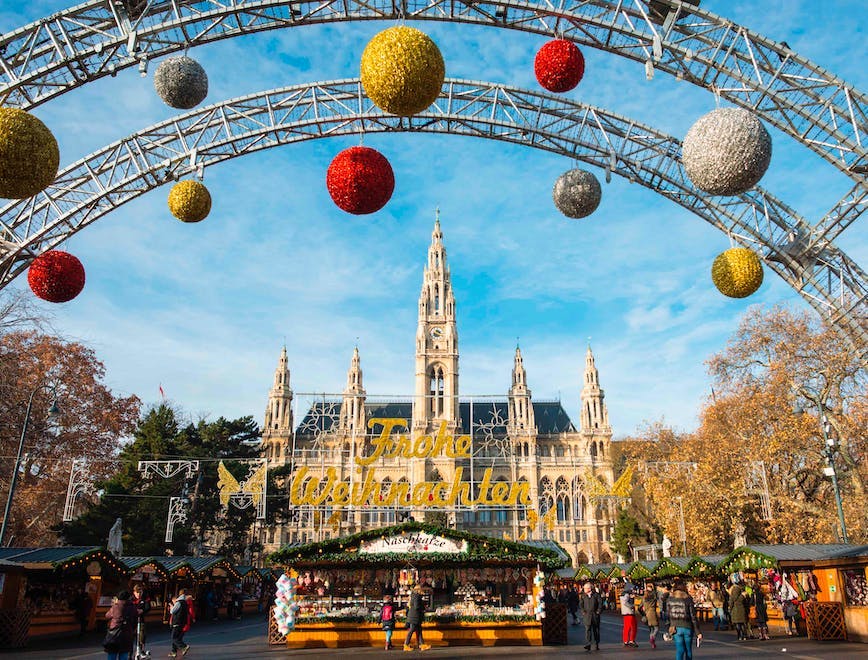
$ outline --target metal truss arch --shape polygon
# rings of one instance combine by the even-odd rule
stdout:
[[[148,60],[213,41],[273,29],[336,22],[367,20],[431,20],[492,26],[569,39],[578,44],[617,54],[712,91],[729,101],[749,109],[817,153],[864,186],[868,167],[868,97],[831,73],[795,53],[785,43],[778,43],[702,9],[673,0],[587,0],[568,2],[547,0],[150,0],[91,0],[17,29],[0,38],[0,102],[27,109],[87,83],[132,66],[144,66]]]
[[[859,266],[827,240],[820,248],[810,246],[811,226],[788,206],[759,187],[733,198],[708,197],[692,186],[680,162],[681,145],[677,139],[618,115],[561,97],[489,83],[447,80],[437,101],[421,115],[405,118],[383,114],[364,94],[358,79],[293,86],[233,99],[172,118],[116,142],[66,168],[49,188],[31,199],[13,203],[0,210],[0,289],[14,279],[34,258],[121,205],[175,178],[199,171],[203,167],[264,149],[306,140],[368,132],[425,132],[464,135],[517,143],[580,160],[643,185],[686,208],[738,241],[760,252],[767,265],[843,331],[862,356],[868,352],[868,328],[865,323],[868,300],[868,278]]]

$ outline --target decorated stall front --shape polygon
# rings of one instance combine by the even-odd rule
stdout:
[[[378,617],[386,595],[391,596],[398,615],[398,637],[411,590],[417,585],[422,586],[427,612],[423,626],[425,642],[435,645],[537,645],[542,643],[541,604],[534,598],[542,584],[542,571],[556,571],[570,561],[565,551],[492,538],[410,521],[395,526],[305,545],[286,546],[269,558],[288,578],[278,582],[278,600],[286,606],[271,612],[269,642],[297,648],[383,645],[383,633]],[[281,589],[290,589],[291,598],[281,598]]]
[[[233,592],[240,587],[241,577],[231,563],[223,557],[217,556],[193,557],[187,555],[156,558],[168,573],[166,593],[166,602],[170,602],[170,598],[182,589],[188,594],[192,595],[197,619],[229,616],[233,611],[231,603]],[[168,614],[164,607],[163,612],[164,621],[168,619]]]
[[[17,593],[15,597],[29,616],[28,638],[78,632],[82,626],[91,630],[107,610],[111,597],[126,580],[126,567],[104,548],[67,546],[54,548],[3,548],[0,558],[16,567]]]
[[[122,557],[121,560],[127,569],[130,592],[135,585],[142,585],[144,597],[150,601],[152,607],[145,618],[146,623],[161,622],[169,596],[168,592],[169,572],[161,562],[166,557]]]
[[[830,552],[826,557],[815,561],[813,565],[813,572],[816,576],[818,589],[817,600],[825,605],[834,604],[843,611],[846,629],[845,633],[849,640],[868,643],[868,544]]]

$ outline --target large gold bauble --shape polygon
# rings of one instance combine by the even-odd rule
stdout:
[[[209,191],[201,182],[194,180],[185,180],[177,183],[170,192],[168,199],[168,205],[171,212],[175,217],[184,222],[193,223],[201,221],[209,214],[211,207],[211,197]]]
[[[31,197],[43,190],[55,179],[59,164],[59,150],[57,142],[50,130],[36,117],[22,110],[13,108],[0,108],[0,198],[22,199]]]
[[[743,298],[749,296],[758,290],[763,281],[763,271],[761,262],[757,254],[750,249],[740,247],[727,250],[719,255],[715,260],[712,266],[712,280],[719,291],[728,297],[737,298]]]
[[[391,114],[402,116],[410,116],[426,109],[434,102],[440,92],[445,76],[445,65],[438,47],[426,34],[414,28],[403,26],[397,26],[385,30],[373,37],[364,50],[361,60],[361,81],[366,94],[378,107]]]

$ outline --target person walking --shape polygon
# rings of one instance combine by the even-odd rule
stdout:
[[[592,643],[596,645],[596,650],[599,650],[600,640],[600,626],[601,612],[603,608],[602,598],[599,593],[595,592],[591,582],[585,582],[583,586],[583,591],[579,599],[578,608],[581,613],[583,622],[585,629],[585,643],[584,647],[586,652],[590,652]]]
[[[421,586],[417,584],[414,588],[410,596],[408,609],[406,617],[406,622],[408,629],[403,648],[404,651],[412,651],[411,641],[413,633],[415,632],[420,651],[424,651],[430,649],[430,645],[424,644],[422,633],[422,625],[424,618],[425,604],[422,595],[422,590]]]
[[[746,639],[745,623],[747,614],[743,596],[743,587],[739,582],[735,582],[728,588],[729,602],[729,614],[730,620],[737,632],[737,640],[740,641]]]
[[[644,615],[649,631],[649,639],[651,647],[656,649],[656,636],[659,628],[658,605],[658,599],[655,585],[649,582],[645,584],[642,605]]]
[[[662,636],[664,641],[672,641],[671,635],[669,632],[669,620],[667,606],[668,599],[670,596],[670,586],[668,583],[664,583],[661,588],[661,592],[658,597],[659,611],[660,614],[659,618],[660,622],[659,624],[663,631]]]
[[[392,595],[386,594],[384,600],[380,613],[380,619],[381,625],[385,632],[385,650],[392,650],[391,640],[394,630],[396,621],[395,614],[395,609],[393,603]]]
[[[179,650],[184,657],[188,652],[190,647],[184,641],[184,628],[187,623],[188,615],[188,606],[185,591],[182,589],[173,601],[169,616],[169,622],[171,629],[171,650],[167,657],[175,658]]]
[[[667,604],[670,625],[676,650],[676,660],[692,660],[692,648],[694,634],[697,639],[697,644],[701,643],[702,636],[700,631],[693,600],[687,591],[686,585],[680,581],[676,581],[673,586],[672,593],[668,599]]]
[[[112,604],[105,616],[108,620],[106,636],[103,645],[108,660],[128,660],[133,644],[137,613],[135,606],[130,601],[130,594],[126,591],[122,591],[113,598]]]
[[[624,646],[639,647],[636,642],[637,626],[633,586],[630,582],[626,582],[620,599],[621,611],[623,622],[622,639]]]
[[[766,599],[761,587],[758,586],[755,591],[755,615],[758,632],[761,640],[766,640],[770,639],[768,632],[768,616]]]
[[[146,650],[146,633],[145,616],[151,609],[151,603],[149,597],[145,594],[144,589],[141,583],[137,583],[133,588],[133,596],[131,600],[137,611],[137,620],[135,636],[135,651],[134,660],[141,660],[146,658],[150,658],[150,652]]]
[[[572,618],[572,625],[578,625],[579,622],[578,617],[579,596],[575,586],[571,586],[567,594],[566,604],[568,612],[569,612]]]
[[[724,611],[725,597],[719,582],[714,582],[708,593],[708,599],[712,606],[714,631],[722,629],[726,624],[726,617]]]

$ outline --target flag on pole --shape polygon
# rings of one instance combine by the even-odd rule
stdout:
[[[159,386],[159,392],[163,400],[164,398],[165,400],[165,394],[161,384]]]

